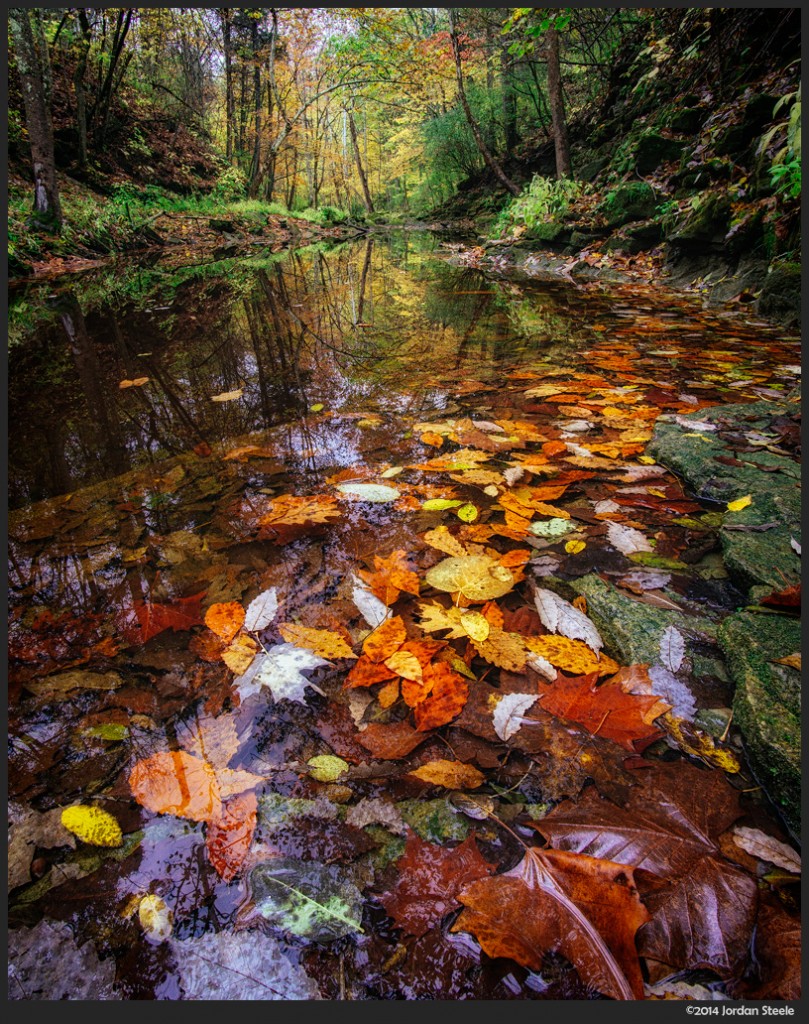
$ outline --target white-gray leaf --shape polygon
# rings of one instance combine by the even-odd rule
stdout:
[[[534,591],[535,604],[543,625],[552,633],[558,633],[571,639],[581,639],[596,653],[605,645],[595,625],[588,617],[569,602],[547,589],[537,587]]]
[[[259,631],[265,628],[274,620],[278,608],[277,589],[273,586],[259,594],[247,607],[245,616],[244,629],[251,631]]]
[[[660,652],[662,665],[675,674],[681,667],[685,652],[685,642],[681,633],[673,626],[669,626],[663,632],[660,639]]]
[[[651,545],[643,533],[633,528],[614,522],[608,522],[607,527],[608,539],[610,544],[620,552],[627,555],[641,551],[652,551]]]
[[[234,680],[242,701],[263,687],[267,687],[276,701],[287,699],[305,704],[305,691],[307,686],[321,693],[320,689],[301,673],[332,663],[310,652],[291,643],[283,643],[273,647],[265,654],[254,659],[260,663],[253,679],[245,683],[245,675]]]
[[[361,579],[355,575],[351,575],[355,585],[352,592],[352,599],[365,620],[373,630],[392,615],[391,609],[375,596]]]
[[[498,701],[493,713],[493,728],[502,741],[506,741],[520,729],[525,712],[538,700],[538,694],[509,693],[505,695]]]

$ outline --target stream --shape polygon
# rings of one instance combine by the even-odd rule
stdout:
[[[591,575],[638,601],[716,623],[747,601],[722,564],[712,531],[723,508],[701,499],[644,453],[658,417],[694,415],[715,405],[783,398],[800,384],[800,335],[756,319],[742,303],[707,307],[700,297],[639,280],[574,280],[550,273],[482,273],[434,234],[401,231],[277,252],[261,247],[235,258],[181,251],[13,289],[9,304],[9,999],[558,1000],[662,997],[676,981],[693,986],[697,998],[755,997],[767,987],[753,948],[755,927],[799,918],[795,881],[726,839],[732,825],[747,825],[794,849],[795,842],[747,766],[743,742],[726,713],[734,693],[709,640],[679,636],[653,666],[628,665],[591,623],[574,584]],[[580,944],[561,946],[537,934],[530,953],[509,954],[511,921],[480,925],[493,901],[514,899],[515,917],[544,916],[559,871],[561,814],[605,828],[646,806],[674,807],[698,840],[657,818],[655,829],[716,866],[716,881],[694,881],[696,860],[633,863],[632,908],[615,908],[638,950],[610,974],[592,949],[624,947],[598,920],[588,918]],[[678,904],[663,897],[691,876],[685,902],[721,907],[705,949],[662,942]],[[547,842],[557,849],[503,895],[485,887]],[[619,711],[553,695],[586,677],[592,695],[613,686]],[[62,812],[76,806],[106,812],[68,829]],[[504,725],[500,699],[519,694]],[[707,711],[726,723],[710,732]]]

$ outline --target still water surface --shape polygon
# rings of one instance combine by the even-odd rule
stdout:
[[[376,689],[343,687],[372,622],[356,597],[361,578],[398,550],[421,579],[421,595],[444,600],[422,578],[449,551],[425,544],[424,534],[443,526],[466,545],[483,544],[487,524],[503,525],[498,496],[511,488],[563,480],[559,498],[540,520],[573,518],[577,532],[548,538],[512,524],[488,536],[501,554],[518,546],[531,561],[502,605],[508,615],[532,606],[527,581],[573,580],[591,571],[619,581],[636,567],[606,542],[596,503],[650,490],[626,522],[658,537],[658,551],[675,556],[683,547],[672,515],[708,512],[670,473],[632,478],[658,413],[685,414],[720,403],[784,397],[799,381],[799,338],[752,318],[744,308],[706,309],[700,299],[641,284],[488,276],[460,264],[434,237],[405,233],[353,243],[223,260],[164,259],[26,288],[11,297],[9,374],[10,922],[11,998],[170,999],[196,998],[457,999],[592,998],[593,992],[561,957],[531,972],[505,958],[488,958],[468,931],[450,932],[459,905],[453,902],[420,933],[392,898],[407,835],[447,848],[473,833],[490,864],[510,868],[537,833],[523,826],[520,840],[488,819],[455,813],[444,786],[428,786],[407,774],[417,765],[446,757],[481,766],[501,820],[577,795],[589,776],[583,767],[559,780],[528,742],[509,751],[469,714],[430,731],[414,753],[379,755],[359,739],[369,722],[395,724],[409,708],[378,704]],[[221,657],[230,640],[203,624],[211,605],[247,607],[272,590],[278,617],[252,632],[257,651],[285,643],[281,622],[338,633],[355,653],[306,666],[306,692],[284,700],[250,689]],[[178,751],[203,759],[224,794],[223,772],[243,771],[259,781],[228,791],[244,821],[223,834],[239,854],[212,853],[211,820],[182,802],[133,800],[132,769]],[[667,574],[666,586],[687,613],[721,617],[744,599],[715,560]],[[279,857],[302,891],[339,901],[344,926],[308,930],[288,908],[271,903],[260,869]],[[71,805],[96,805],[114,814],[124,838],[110,849],[81,842],[61,826],[61,810]],[[685,678],[700,708],[726,707],[732,696],[721,677]],[[351,768],[331,782],[314,779],[308,760],[336,754]],[[390,603],[412,638],[420,633],[415,602],[406,590]],[[786,839],[779,819],[763,798],[745,812]],[[468,657],[474,686],[495,685],[499,669]],[[396,488],[387,501],[341,490],[358,483]],[[172,918],[164,933],[151,931],[144,896]],[[456,508],[424,510],[425,500],[457,500]],[[622,751],[601,753],[620,777]],[[43,968],[56,949],[63,960],[61,973]],[[475,507],[466,526],[456,513],[461,503]],[[662,740],[658,757],[681,756]],[[499,686],[514,689],[503,666]]]

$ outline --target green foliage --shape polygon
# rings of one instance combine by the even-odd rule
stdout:
[[[787,198],[792,199],[800,197],[801,191],[801,84],[796,90],[781,97],[774,107],[773,114],[776,115],[783,109],[789,108],[789,116],[786,122],[781,121],[764,136],[759,146],[759,153],[766,150],[776,135],[785,131],[786,137],[785,144],[775,153],[769,171],[772,185],[777,193]]]
[[[244,199],[247,194],[247,180],[243,171],[239,167],[227,166],[218,177],[211,194],[213,199],[229,201]]]
[[[569,210],[572,202],[585,192],[585,186],[581,183],[568,178],[554,179],[535,175],[530,184],[501,213],[496,223],[496,229],[502,234],[521,226],[533,237],[550,240],[558,234],[562,220]]]

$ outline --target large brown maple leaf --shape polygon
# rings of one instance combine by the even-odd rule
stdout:
[[[457,896],[464,909],[450,931],[471,931],[489,957],[507,957],[530,969],[541,970],[546,953],[560,952],[576,969],[583,981],[608,997],[627,1000],[643,998],[643,982],[635,942],[636,931],[648,920],[648,914],[639,897],[631,868],[602,859],[559,851],[530,848],[517,866],[511,871],[472,883]]]
[[[447,913],[459,906],[455,896],[467,884],[493,872],[496,866],[486,861],[479,852],[474,837],[470,836],[459,846],[449,849],[427,842],[411,832],[408,836],[405,852],[395,864],[400,872],[394,889],[380,897],[380,901],[397,925],[409,934],[421,936]]]

